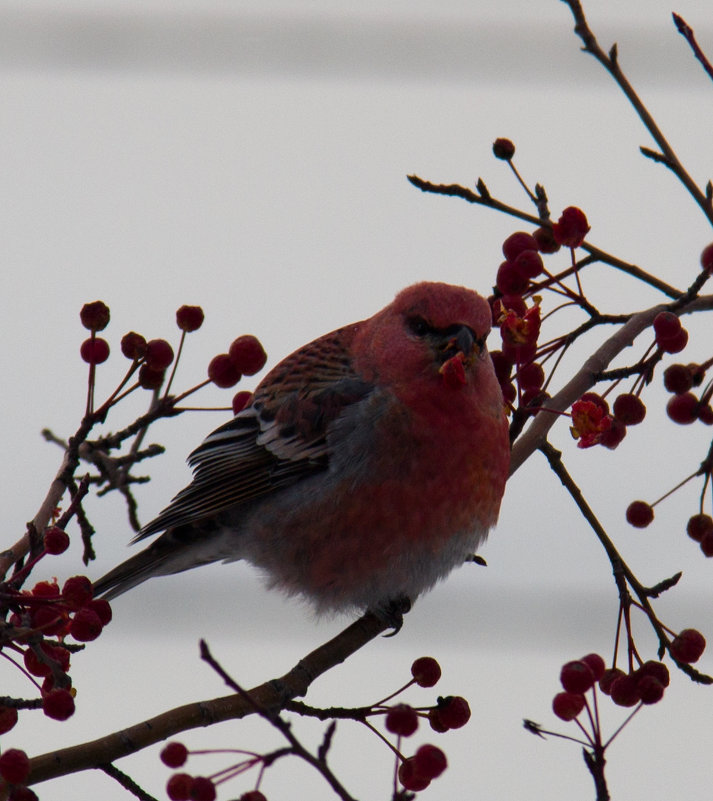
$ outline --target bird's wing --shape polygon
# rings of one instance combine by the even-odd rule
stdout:
[[[163,530],[207,518],[286,486],[327,468],[330,456],[327,438],[328,428],[349,406],[363,400],[375,388],[355,372],[350,357],[349,344],[359,324],[338,330],[312,342],[285,359],[270,372],[256,390],[251,404],[234,418],[217,429],[190,455],[188,461],[194,472],[193,482],[180,492],[159,516],[143,528],[135,540],[139,540]]]

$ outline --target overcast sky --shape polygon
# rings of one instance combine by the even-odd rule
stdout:
[[[518,223],[459,201],[422,195],[404,179],[412,171],[433,181],[472,183],[481,175],[493,194],[525,208],[525,200],[489,147],[497,136],[510,136],[517,145],[518,165],[529,181],[545,183],[554,212],[574,203],[587,211],[594,243],[683,286],[695,270],[699,252],[712,238],[704,220],[664,168],[637,156],[649,137],[601,68],[579,49],[567,6],[555,0],[372,2],[0,2],[0,172],[3,182],[2,220],[5,417],[2,474],[6,539],[13,542],[33,517],[61,455],[38,436],[45,425],[66,437],[82,416],[86,376],[79,354],[81,304],[101,297],[112,309],[108,337],[117,355],[100,369],[98,393],[110,392],[123,370],[117,342],[128,329],[177,341],[173,313],[183,302],[203,305],[207,323],[191,337],[176,389],[199,381],[209,360],[241,332],[259,335],[273,364],[305,341],[381,309],[402,286],[427,278],[465,284],[487,293],[501,258],[499,245]],[[617,602],[607,560],[536,455],[509,483],[499,526],[484,551],[488,569],[464,568],[416,605],[399,637],[374,643],[314,687],[314,704],[362,704],[382,697],[405,680],[412,659],[427,652],[443,661],[442,692],[466,695],[475,714],[468,728],[438,739],[452,765],[423,798],[459,798],[466,791],[483,798],[561,801],[594,797],[577,746],[530,737],[520,729],[523,716],[554,726],[550,705],[561,663],[589,651],[611,654]],[[223,695],[225,688],[197,658],[201,635],[245,686],[280,674],[349,621],[312,619],[310,612],[265,591],[251,568],[232,564],[146,584],[114,603],[115,620],[98,641],[72,660],[79,712],[64,725],[29,715],[3,743],[36,753],[94,738],[184,702]],[[616,452],[576,451],[563,424],[553,438],[607,526],[645,582],[685,569],[683,585],[659,606],[671,627],[699,627],[709,635],[711,569],[681,532],[695,505],[696,487],[671,499],[645,535],[622,524],[629,500],[662,494],[705,455],[704,430],[666,425],[661,392],[652,387],[647,422]],[[711,86],[673,26],[664,0],[590,0],[588,16],[604,47],[617,40],[621,62],[701,186],[710,177]],[[689,799],[709,797],[712,694],[677,675],[664,703],[641,714],[612,749],[608,766],[613,796],[635,801],[679,796],[684,775]],[[189,477],[183,459],[225,416],[201,412],[159,425],[149,438],[167,444],[168,452],[151,466],[154,481],[139,492],[142,521],[159,511]],[[97,535],[98,563],[83,568],[78,544],[44,568],[44,575],[101,574],[128,555],[129,528],[119,498],[87,504]],[[355,797],[388,799],[391,761],[376,739],[342,726],[334,758]],[[600,268],[586,285],[606,310],[628,311],[660,298]],[[304,769],[284,764],[269,772],[263,789],[272,801],[296,797],[331,798],[324,783]],[[261,723],[233,723],[183,739],[207,747],[273,747],[279,742]],[[42,801],[77,797],[128,798],[104,776],[89,774],[39,786]],[[118,764],[160,797],[166,771],[154,750]],[[713,53],[713,26],[709,0],[688,0],[675,8],[694,26],[703,47]],[[27,681],[7,667],[6,692],[28,696]],[[220,799],[234,798],[250,786],[237,781],[220,790]],[[227,394],[208,389],[200,397],[206,405],[226,402]],[[135,404],[110,425],[117,428],[140,408]],[[689,359],[710,355],[700,339]],[[640,642],[654,648],[642,620]],[[612,710],[610,732],[624,718]]]

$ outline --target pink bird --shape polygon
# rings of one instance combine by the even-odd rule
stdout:
[[[343,327],[302,347],[276,366],[257,387],[250,405],[211,434],[189,457],[195,478],[135,539],[164,532],[155,542],[96,582],[95,591],[110,599],[153,576],[175,573],[212,562],[246,559],[265,574],[270,586],[310,600],[319,612],[370,609],[388,620],[395,610],[403,609],[473,554],[497,519],[509,466],[508,428],[502,396],[485,343],[492,322],[488,302],[471,290],[442,283],[421,283],[406,288],[385,308],[367,320]]]

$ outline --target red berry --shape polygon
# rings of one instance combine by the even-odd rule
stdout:
[[[704,248],[701,254],[700,258],[700,262],[703,270],[710,274],[713,273],[713,242]]]
[[[515,264],[520,272],[531,281],[544,270],[544,266],[542,259],[537,250],[532,249],[522,251],[515,260]]]
[[[701,657],[706,645],[705,637],[696,630],[692,629],[683,629],[673,640],[670,647],[671,655],[678,661],[685,663],[695,663]]]
[[[12,789],[8,797],[8,801],[39,801],[38,796],[29,787],[23,786],[17,786]]]
[[[147,364],[142,364],[139,370],[138,382],[141,387],[148,390],[155,390],[160,388],[164,381],[165,377],[165,369],[155,369]]]
[[[500,318],[508,309],[514,311],[518,317],[523,317],[527,311],[527,305],[521,295],[515,294],[505,294],[493,299],[491,306],[495,317],[494,324],[499,326]]]
[[[626,520],[633,526],[639,528],[645,528],[653,521],[654,517],[653,507],[649,504],[643,501],[638,500],[631,503],[626,510]]]
[[[686,346],[688,342],[688,332],[682,327],[674,336],[666,338],[656,338],[656,343],[662,351],[673,354],[681,352]]]
[[[66,551],[70,543],[70,539],[66,532],[57,526],[51,526],[45,530],[44,537],[44,546],[47,553],[53,555],[57,555]]]
[[[414,771],[417,776],[431,780],[441,775],[447,767],[447,761],[445,753],[438,747],[428,744],[420,746],[414,755]]]
[[[97,614],[101,622],[102,626],[106,626],[112,619],[112,610],[108,601],[104,599],[93,599],[86,604],[86,607]]]
[[[20,784],[25,782],[29,774],[30,764],[27,754],[22,749],[11,748],[4,751],[0,756],[0,775],[6,781],[11,784]]]
[[[441,719],[439,706],[436,706],[429,710],[428,715],[429,724],[432,730],[438,733],[445,733],[449,728]]]
[[[624,674],[613,681],[610,688],[610,696],[616,705],[627,707],[633,706],[640,701],[640,696],[637,679],[634,675],[628,674]]]
[[[670,338],[678,334],[682,327],[679,317],[671,312],[665,311],[657,314],[653,322],[653,327],[657,340]]]
[[[85,642],[92,641],[100,635],[103,627],[101,620],[96,612],[87,607],[85,607],[76,612],[69,626],[69,633],[75,639],[81,642]]]
[[[78,609],[86,605],[92,599],[93,591],[91,582],[86,576],[78,575],[67,579],[64,584],[62,590],[62,598],[72,609]]]
[[[210,380],[220,388],[226,388],[234,386],[240,380],[241,376],[228,354],[219,354],[212,359],[208,367],[208,376]]]
[[[211,780],[206,777],[199,776],[193,778],[190,787],[190,796],[191,801],[214,801],[216,797],[216,793],[215,786]]]
[[[668,391],[677,394],[681,394],[689,391],[692,387],[694,382],[692,372],[687,365],[679,364],[672,364],[663,372],[664,386]]]
[[[590,229],[586,216],[578,207],[569,207],[564,210],[557,223],[553,223],[552,230],[554,239],[559,244],[566,247],[575,248],[581,245]]]
[[[234,340],[231,344],[229,350],[229,356],[234,364],[237,371],[241,374],[251,376],[260,371],[264,366],[267,360],[267,356],[259,340],[254,335],[242,335]]]
[[[108,359],[110,351],[107,341],[101,338],[96,337],[87,339],[81,344],[80,351],[81,358],[87,363],[96,365],[102,363]]]
[[[179,328],[186,332],[191,332],[200,328],[204,320],[204,314],[201,306],[183,305],[176,311],[176,321]]]
[[[615,400],[613,406],[614,415],[626,426],[635,425],[643,421],[646,414],[646,407],[639,397],[630,393],[625,393],[618,396]]]
[[[441,669],[437,660],[431,657],[426,656],[416,659],[411,666],[411,672],[416,684],[419,686],[426,688],[434,686],[439,680],[441,676]]]
[[[621,669],[617,668],[607,668],[604,672],[599,681],[599,685],[600,689],[604,694],[609,695],[611,694],[611,687],[614,681],[625,675]]]
[[[414,758],[412,757],[402,761],[399,767],[398,774],[399,781],[406,790],[417,792],[427,788],[430,784],[430,779],[415,775]]]
[[[110,309],[101,301],[95,301],[84,305],[80,312],[80,319],[84,327],[89,330],[94,332],[103,330],[108,325],[110,318]]]
[[[498,269],[496,277],[496,286],[499,291],[505,295],[520,295],[529,287],[529,280],[514,261],[504,261]]]
[[[708,532],[703,538],[700,543],[700,547],[703,554],[708,558],[713,557],[713,532]]]
[[[193,779],[189,774],[183,773],[175,773],[169,779],[166,788],[167,794],[171,801],[189,801],[190,797],[190,792]]]
[[[570,721],[577,717],[583,709],[585,705],[585,700],[584,695],[567,692],[560,692],[553,698],[552,707],[554,714],[561,719],[565,721]]]
[[[513,403],[517,396],[517,391],[513,383],[508,382],[501,384],[501,389],[503,396],[504,401],[507,403]]]
[[[4,706],[0,706],[0,735],[4,734],[12,729],[16,725],[18,718],[18,712],[16,708]]]
[[[237,801],[268,801],[265,795],[257,790],[253,790],[242,794]]]
[[[164,370],[173,362],[174,356],[173,350],[169,343],[163,339],[155,339],[148,341],[146,347],[146,351],[144,356],[146,365],[155,370]]]
[[[600,439],[600,444],[612,450],[613,450],[619,445],[626,435],[626,426],[619,420],[616,417],[611,419],[611,425],[605,431],[601,432]]]
[[[507,237],[502,246],[502,251],[506,260],[512,261],[516,259],[518,255],[524,251],[531,250],[537,250],[537,243],[534,237],[530,234],[526,232],[518,231]]]
[[[698,418],[703,424],[708,425],[713,425],[713,408],[710,403],[705,405],[699,405],[697,413]]]
[[[517,379],[522,389],[540,389],[544,383],[544,370],[540,364],[536,362],[532,362],[518,369]]]
[[[56,581],[41,581],[34,586],[31,592],[33,597],[54,598],[59,598],[59,587]]]
[[[655,704],[663,698],[665,688],[654,676],[648,675],[643,675],[638,680],[637,686],[641,702],[648,705]]]
[[[236,415],[241,411],[248,406],[252,399],[252,393],[248,391],[239,391],[234,396],[232,400],[232,410],[234,415]]]
[[[23,662],[26,669],[30,674],[39,677],[45,677],[51,673],[51,666],[44,660],[31,648],[27,648],[23,657]]]
[[[565,691],[576,694],[581,694],[587,691],[594,685],[595,679],[594,673],[587,664],[578,660],[568,662],[562,667],[560,675],[560,681]]]
[[[67,689],[54,689],[43,696],[42,701],[43,712],[47,716],[53,719],[61,721],[66,720],[74,714],[75,708],[74,700],[72,694]]]
[[[499,351],[492,351],[490,355],[498,382],[501,384],[509,381],[513,365],[513,363]]]
[[[679,424],[685,425],[693,423],[697,417],[699,402],[695,395],[690,392],[685,392],[674,396],[670,398],[666,406],[667,414],[672,421]]]
[[[493,143],[492,148],[494,156],[499,159],[509,161],[513,158],[515,151],[515,147],[513,142],[506,138],[497,138]]]
[[[580,661],[586,664],[593,673],[595,681],[600,681],[604,674],[606,667],[604,659],[598,654],[594,653],[590,653],[583,657],[582,657]]]
[[[663,687],[667,687],[670,682],[670,677],[668,669],[664,663],[654,660],[650,660],[646,662],[639,668],[638,673],[641,675],[653,676]]]
[[[401,736],[409,736],[417,730],[418,726],[418,715],[413,708],[405,704],[400,704],[388,710],[385,722],[387,730],[394,734]]]
[[[468,703],[465,698],[458,696],[449,696],[439,700],[437,708],[440,721],[448,729],[455,729],[460,728],[466,724],[471,716],[471,711]]]
[[[120,347],[123,355],[129,359],[136,360],[143,357],[146,351],[147,343],[144,337],[137,333],[132,331],[123,336]]]
[[[549,254],[557,252],[561,246],[555,239],[551,228],[547,227],[537,228],[533,233],[533,236],[537,243],[538,250],[542,253]]]
[[[580,400],[583,401],[595,403],[596,405],[600,407],[605,415],[609,415],[609,407],[608,403],[605,398],[601,397],[599,394],[592,392],[586,392],[581,396]]]
[[[697,542],[701,542],[705,536],[713,531],[713,518],[706,514],[700,513],[690,517],[687,524],[687,533],[689,537]]]

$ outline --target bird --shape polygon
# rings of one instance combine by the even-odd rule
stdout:
[[[210,434],[188,457],[194,478],[156,518],[142,528],[132,543],[160,533],[150,545],[95,582],[95,594],[111,600],[150,577],[178,573],[207,563],[246,560],[262,573],[269,587],[309,602],[317,614],[370,611],[388,620],[470,558],[497,521],[508,472],[510,451],[505,403],[485,343],[493,322],[489,302],[473,290],[440,282],[419,282],[400,291],[391,303],[368,319],[338,329],[303,346],[275,366],[257,386],[247,407]]]

